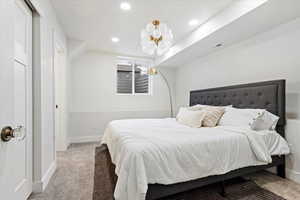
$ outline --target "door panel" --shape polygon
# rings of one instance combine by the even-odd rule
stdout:
[[[5,20],[11,20],[7,26],[8,30],[12,30],[12,36],[6,37],[10,39],[4,43],[5,45],[0,47],[1,48],[13,49],[10,55],[0,52],[1,59],[11,60],[1,67],[1,73],[8,79],[0,79],[0,85],[4,84],[6,86],[0,88],[2,94],[10,94],[9,101],[1,101],[0,110],[6,110],[6,113],[0,115],[0,129],[6,126],[15,127],[14,136],[11,140],[6,142],[0,140],[0,157],[1,161],[0,170],[0,198],[12,200],[26,200],[32,191],[32,65],[32,17],[32,13],[23,0],[10,0],[8,1],[3,1],[7,6],[7,10],[4,11],[2,5],[0,5],[0,13],[5,11],[7,15]]]
[[[24,127],[20,136],[21,138],[26,132],[25,128],[26,122],[26,70],[26,66],[20,63],[15,61],[14,72],[14,127],[22,125]],[[26,159],[26,139],[23,140],[19,139],[15,139],[11,142],[15,145],[14,151],[10,154],[16,155],[18,159],[13,160],[13,164],[14,172],[12,179],[16,182],[14,182],[16,192],[21,189],[26,182],[27,177],[26,170],[27,166],[26,165],[27,160]],[[19,166],[23,166],[22,168]]]
[[[32,31],[28,29],[32,29],[32,16],[31,12],[22,0],[15,0],[15,4],[14,25],[14,30],[15,50],[15,59],[21,63],[23,63],[25,66],[28,65],[28,61],[27,61],[30,48],[29,47],[30,45],[28,39],[30,36],[28,35],[32,33]]]
[[[32,13],[23,0],[15,0],[14,30],[15,31],[14,38],[15,43],[14,77],[14,127],[22,126],[25,127],[21,129],[19,139],[14,139],[13,143],[15,147],[15,151],[14,154],[18,159],[14,161],[14,175],[13,180],[15,181],[13,184],[16,199],[23,199],[28,197],[32,190],[32,148],[31,150],[32,142],[32,119],[32,103],[31,99],[32,91],[32,73],[31,69],[32,47]]]
[[[13,27],[13,13],[14,5],[12,1],[1,1],[0,6],[0,24],[1,30],[6,30],[1,32],[0,37],[0,66],[1,70],[0,77],[0,116],[0,130],[3,126],[12,125],[13,119],[13,87],[13,65],[14,43],[13,36],[14,32]],[[11,159],[8,152],[10,152],[13,146],[0,140],[0,189],[1,199],[11,199],[13,192],[12,181],[9,179],[5,179],[5,177],[8,177],[12,172],[8,161]]]
[[[27,27],[28,19],[26,16],[26,14],[27,10],[21,4],[23,3],[21,2],[16,1],[17,7],[17,9],[15,9],[15,16],[14,14],[15,21],[15,25],[14,23],[15,28],[15,32],[14,37],[15,35],[15,41],[21,45],[19,46],[23,48],[23,52],[26,52],[26,45],[27,31],[26,33]]]

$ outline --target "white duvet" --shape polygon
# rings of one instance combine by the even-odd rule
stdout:
[[[102,140],[102,144],[107,144],[113,162],[116,166],[116,172],[118,179],[114,194],[115,200],[144,200],[146,195],[148,184],[172,184],[201,178],[213,175],[223,174],[236,169],[244,167],[265,164],[272,161],[271,155],[281,155],[289,153],[289,149],[285,140],[277,133],[273,131],[260,132],[254,131],[241,127],[230,127],[220,126],[213,128],[191,128],[179,124],[173,119],[138,119],[134,120],[126,120],[112,121],[107,127]]]

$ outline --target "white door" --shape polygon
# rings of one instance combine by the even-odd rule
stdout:
[[[62,95],[63,89],[62,85],[63,73],[63,52],[59,46],[55,44],[54,51],[54,80],[55,86],[54,84],[55,96],[55,147],[56,151],[65,151],[66,149],[65,139],[64,135],[63,124],[63,110],[62,105],[63,107],[62,99]]]
[[[7,35],[7,41],[2,37],[0,41],[6,45],[0,45],[0,54],[1,58],[7,60],[7,64],[1,66],[0,86],[1,85],[6,87],[0,87],[0,93],[7,94],[7,99],[3,99],[4,96],[2,95],[0,101],[0,128],[1,132],[0,149],[0,200],[24,200],[28,198],[32,191],[32,13],[23,0],[6,0],[1,2],[0,11],[8,14],[7,16],[11,15],[14,20],[12,20],[14,28],[10,29],[12,25],[6,24],[8,27],[1,27],[1,31],[12,30],[12,36]],[[5,53],[6,49],[12,49],[11,46],[14,46],[11,55]]]

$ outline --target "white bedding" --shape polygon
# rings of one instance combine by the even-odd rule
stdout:
[[[281,155],[289,153],[289,149],[285,140],[277,133],[273,131],[257,132],[241,127],[220,126],[213,128],[192,128],[179,124],[173,119],[138,119],[134,120],[124,120],[114,121],[109,124],[102,139],[102,144],[107,144],[113,162],[116,166],[116,172],[118,179],[114,194],[116,200],[144,200],[147,190],[148,184],[170,184],[192,180],[213,175],[223,174],[236,169],[244,167],[265,164],[271,161],[271,155]]]

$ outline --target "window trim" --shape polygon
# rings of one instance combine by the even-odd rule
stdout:
[[[118,57],[117,60],[115,67],[116,65],[116,71],[115,69],[116,74],[116,78],[115,83],[116,83],[115,88],[115,94],[118,96],[152,96],[153,94],[153,77],[149,75],[148,76],[148,93],[135,93],[135,64],[140,63],[145,64],[148,70],[149,69],[151,65],[152,61],[144,59],[137,59],[125,57]],[[132,71],[132,89],[131,93],[118,93],[118,66],[121,62],[122,60],[127,61],[125,62],[130,63]]]

